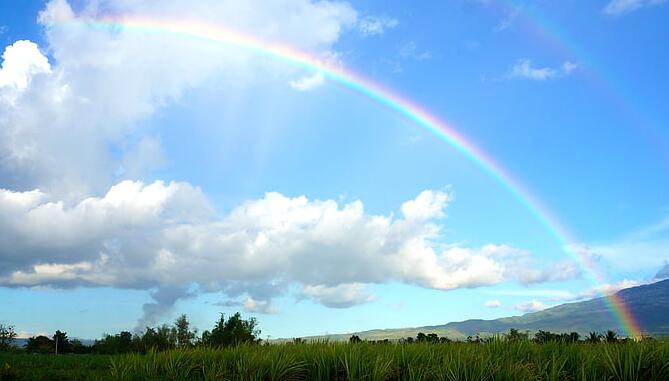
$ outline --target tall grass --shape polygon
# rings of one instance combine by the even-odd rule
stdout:
[[[120,379],[191,380],[433,380],[455,381],[516,380],[669,380],[669,341],[610,344],[579,344],[558,343],[538,344],[526,341],[508,342],[494,340],[486,344],[449,343],[445,344],[422,344],[325,343],[270,345],[245,345],[223,349],[200,348],[192,350],[151,353],[145,356],[129,355],[115,358],[111,369]],[[152,363],[147,372],[146,362]]]
[[[268,381],[291,380],[412,380],[475,381],[551,380],[598,381],[621,380],[669,380],[669,341],[652,341],[605,344],[566,343],[556,342],[541,344],[525,341],[511,342],[493,340],[484,344],[454,343],[431,344],[427,343],[403,344],[359,343],[355,344],[328,342],[299,344],[245,345],[220,349],[202,348],[121,355],[98,361],[95,374],[87,378],[78,373],[72,379],[156,380],[257,380]],[[42,369],[57,366],[59,362],[72,361],[80,356],[40,356],[14,355],[21,356],[21,361],[34,361],[33,367]],[[0,368],[13,358],[0,356]],[[0,369],[0,380],[11,379],[3,376]],[[100,364],[104,364],[104,372],[100,373]],[[14,375],[16,379],[31,379]],[[81,357],[90,362],[91,357]]]

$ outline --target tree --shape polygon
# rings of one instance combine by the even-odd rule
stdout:
[[[92,348],[91,346],[84,345],[81,341],[77,339],[73,339],[70,343],[71,343],[71,349],[72,353],[77,354],[86,354],[91,352]]]
[[[133,337],[131,333],[127,331],[123,331],[118,334],[112,335],[105,334],[102,339],[96,341],[92,349],[95,353],[113,354],[126,353],[131,352],[135,343],[133,343]],[[139,344],[138,349],[142,346]]]
[[[155,328],[147,327],[141,338],[141,344],[144,350],[152,349],[161,351],[174,348],[177,342],[176,335],[176,329],[165,324]]]
[[[506,336],[506,340],[509,341],[513,342],[522,341],[528,340],[529,336],[529,332],[521,332],[515,328],[511,328],[509,332]]]
[[[29,338],[25,348],[28,353],[49,353],[53,352],[54,342],[49,338],[45,336],[42,335],[38,336]]]
[[[61,353],[67,353],[71,352],[71,345],[66,333],[61,331],[57,330],[53,337],[55,352],[56,354]]]
[[[479,335],[479,334],[474,335],[476,336],[468,336],[466,340],[469,343],[474,343],[478,344],[483,342],[483,341]]]
[[[352,335],[349,340],[350,343],[360,343],[362,341],[360,337],[357,335]]]
[[[177,346],[181,348],[188,347],[192,346],[194,340],[196,336],[196,329],[190,330],[190,324],[185,314],[183,314],[177,318],[174,324],[175,325]]]
[[[257,327],[257,322],[255,318],[249,318],[248,320],[242,319],[239,311],[226,320],[224,314],[221,314],[219,321],[215,325],[211,332],[207,331],[203,332],[202,340],[204,344],[214,346],[225,346],[236,345],[242,343],[255,343],[259,342],[258,337],[261,331]]]
[[[617,332],[610,330],[608,330],[604,336],[604,338],[605,342],[610,343],[614,343],[618,342]]]
[[[17,335],[14,329],[14,326],[0,323],[0,351],[8,351],[12,348]]]
[[[585,340],[586,342],[591,343],[598,343],[601,341],[602,337],[602,335],[596,332],[590,332],[588,336]]]

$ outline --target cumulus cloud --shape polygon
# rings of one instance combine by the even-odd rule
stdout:
[[[586,290],[578,293],[574,299],[585,299],[611,295],[623,289],[638,286],[648,282],[641,282],[637,280],[624,279],[614,283],[609,283],[601,284]]]
[[[279,313],[279,310],[272,304],[271,300],[257,300],[250,297],[247,297],[243,304],[245,311],[251,313],[274,314]]]
[[[516,310],[517,310],[524,313],[541,311],[547,308],[549,308],[549,306],[542,302],[537,300],[529,300],[531,301],[527,301],[519,303],[515,305]]]
[[[367,16],[358,21],[358,27],[363,36],[372,36],[379,35],[383,34],[386,30],[394,28],[398,25],[398,20],[390,17]]]
[[[559,68],[547,67],[535,67],[529,59],[519,59],[512,67],[508,75],[509,78],[519,78],[539,81],[543,81],[571,74],[578,66],[578,65],[568,61],[564,62]]]
[[[333,46],[344,31],[355,26],[358,13],[344,2],[311,0],[223,2],[210,0],[181,1],[177,0],[105,1],[80,1],[76,12],[66,0],[51,0],[38,17],[44,31],[46,44],[43,48],[53,58],[51,63],[34,43],[20,40],[4,49],[0,79],[0,187],[15,189],[45,189],[71,200],[103,191],[120,179],[136,177],[137,173],[160,164],[160,149],[155,140],[128,144],[139,122],[153,115],[157,110],[178,99],[184,91],[214,83],[225,83],[230,91],[241,91],[259,81],[275,80],[284,83],[302,73],[300,69],[229,46],[162,33],[142,33],[125,27],[91,28],[76,22],[102,18],[122,19],[129,17],[168,20],[184,19],[226,27],[271,42],[279,42],[314,55],[333,56]]]
[[[607,3],[603,10],[603,13],[614,16],[618,16],[626,14],[644,7],[647,7],[662,4],[667,0],[612,0]]]
[[[301,91],[307,91],[315,89],[321,85],[325,82],[325,78],[322,73],[318,72],[312,75],[300,78],[296,80],[288,82],[293,89]]]
[[[427,190],[420,193],[416,199],[408,201],[402,204],[401,209],[402,213],[407,219],[420,220],[425,220],[444,216],[444,209],[447,203],[452,200],[452,195],[445,192],[436,192]]]
[[[7,47],[2,55],[3,62],[0,68],[0,91],[19,91],[23,90],[27,87],[30,80],[35,76],[41,74],[46,74],[51,72],[51,67],[46,57],[40,52],[38,47],[35,43],[25,40],[20,40]]]
[[[359,283],[353,283],[349,284],[342,284],[332,287],[328,287],[323,285],[309,286],[303,288],[303,295],[319,303],[332,308],[348,308],[359,304],[363,304],[374,300],[374,296],[367,291],[367,286]]]
[[[486,245],[480,248],[450,247],[439,252],[437,242],[441,228],[433,219],[443,216],[449,197],[445,192],[426,191],[401,205],[402,217],[366,214],[361,200],[341,205],[333,200],[310,200],[303,196],[290,198],[278,193],[268,193],[261,199],[247,201],[223,216],[218,217],[200,189],[185,183],[122,181],[100,197],[88,197],[71,206],[40,191],[18,192],[0,190],[0,286],[105,286],[154,290],[154,302],[144,307],[146,323],[170,308],[179,298],[188,297],[194,292],[222,292],[232,297],[247,295],[243,306],[249,311],[274,313],[271,298],[286,292],[291,284],[302,286],[302,296],[327,306],[340,308],[368,302],[373,299],[364,284],[396,281],[428,288],[444,290],[492,285],[509,280],[519,280],[518,272],[530,264],[527,252],[503,245]]]
[[[494,299],[493,300],[489,300],[484,303],[484,306],[488,308],[497,308],[501,307],[502,303],[498,300]]]

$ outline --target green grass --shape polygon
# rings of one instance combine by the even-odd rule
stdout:
[[[49,355],[17,353],[0,353],[0,381],[18,380],[43,381],[112,380],[110,373],[111,357],[104,355]]]
[[[111,356],[0,354],[0,380],[264,380],[442,380],[446,381],[467,380],[572,380],[576,381],[643,380],[669,380],[669,341],[650,341],[613,344],[572,344],[556,342],[538,344],[527,341],[514,342],[494,341],[484,344],[453,343],[439,344],[308,343],[304,344],[246,345],[222,349],[203,348]]]

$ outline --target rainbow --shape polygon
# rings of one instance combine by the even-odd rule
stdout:
[[[520,182],[491,156],[479,148],[453,127],[437,118],[419,105],[384,87],[352,71],[317,57],[279,43],[265,41],[222,26],[196,22],[129,17],[119,18],[69,19],[60,21],[52,26],[124,29],[137,32],[170,34],[224,44],[290,64],[322,75],[326,78],[355,91],[386,107],[409,120],[419,127],[430,132],[467,157],[503,187],[539,221],[549,233],[563,245],[566,252],[580,264],[596,285],[604,284],[604,280],[586,254],[584,250],[579,250],[576,239],[560,222],[549,209]],[[629,337],[640,337],[643,332],[629,309],[621,299],[613,294],[606,298],[610,309]]]

